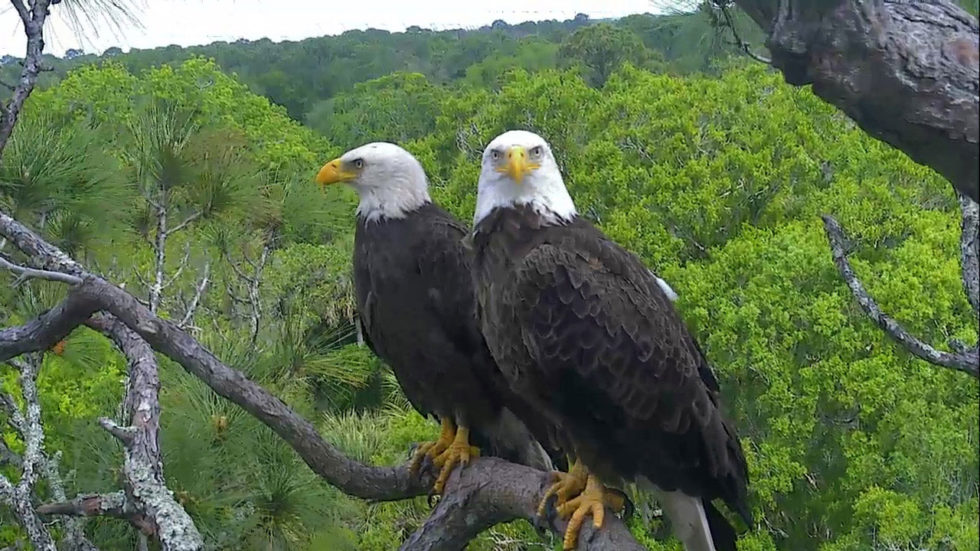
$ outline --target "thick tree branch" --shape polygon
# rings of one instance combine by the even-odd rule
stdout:
[[[29,7],[20,0],[10,0],[22,21],[27,41],[25,58],[19,80],[12,93],[10,100],[4,105],[0,105],[0,160],[25,102],[33,90],[38,76],[41,71],[41,60],[44,48],[43,29],[48,12],[50,0],[34,0]]]
[[[160,409],[158,397],[159,387],[158,367],[153,351],[145,341],[118,320],[105,316],[95,316],[87,323],[110,337],[127,358],[129,370],[124,410],[129,426],[122,427],[108,419],[101,419],[100,424],[123,442],[125,453],[123,471],[126,481],[126,492],[129,498],[152,524],[164,550],[198,550],[203,548],[203,540],[193,521],[166,486],[159,443],[159,423]]]
[[[867,133],[905,152],[914,160],[935,169],[972,200],[980,202],[980,99],[980,49],[977,20],[950,0],[734,0],[768,35],[767,44],[774,66],[781,70],[789,84],[800,86],[812,84],[814,94],[845,112]]]
[[[36,384],[37,377],[41,362],[40,354],[27,356],[24,362],[15,362],[21,374],[19,379],[25,410],[22,414],[9,396],[2,396],[2,405],[10,417],[11,424],[17,429],[23,439],[25,448],[20,465],[20,478],[15,486],[5,477],[0,474],[0,501],[6,502],[13,511],[35,549],[43,551],[55,551],[54,541],[49,531],[35,511],[32,502],[33,491],[44,461],[43,450],[44,436]]]
[[[823,218],[826,232],[830,243],[835,264],[857,301],[868,316],[892,338],[900,344],[910,353],[934,365],[966,372],[980,379],[980,355],[977,348],[951,353],[937,350],[908,333],[899,323],[884,313],[876,303],[868,294],[852,269],[847,258],[846,239],[839,224],[834,218],[825,215]]]
[[[0,361],[5,361],[27,352],[46,349],[69,335],[77,326],[82,324],[99,306],[82,295],[70,293],[66,300],[37,318],[24,325],[0,330]],[[38,348],[38,343],[48,343],[46,348]]]
[[[487,458],[471,464],[442,498],[425,523],[403,543],[400,549],[404,551],[432,551],[446,549],[461,549],[479,533],[497,524],[521,518],[530,519],[534,517],[538,501],[550,482],[550,478],[546,473],[495,458]],[[607,520],[602,530],[594,530],[590,522],[586,522],[580,534],[579,549],[605,549],[621,551],[641,551],[645,549],[632,536],[621,522],[607,511]],[[558,520],[552,515],[549,528],[559,534],[565,529],[565,522]]]
[[[97,310],[108,312],[158,352],[170,358],[204,382],[217,393],[248,411],[286,441],[314,471],[326,481],[349,495],[375,501],[397,500],[426,494],[433,480],[410,476],[406,465],[391,467],[373,467],[352,460],[324,440],[313,425],[293,411],[290,407],[239,371],[226,366],[198,342],[171,322],[159,318],[130,294],[98,277],[80,271],[83,282],[71,289],[65,303],[71,301],[77,311],[60,310],[66,318],[85,319]],[[453,474],[449,480],[440,517],[453,528],[439,531],[437,522],[430,523],[412,540],[431,549],[442,549],[440,541],[466,541],[479,531],[503,519],[522,518],[531,519],[546,478],[544,473],[491,458],[481,458]],[[29,242],[38,237],[11,219],[0,214],[0,232],[20,248],[48,252],[51,256],[39,255],[32,260],[40,267],[50,269],[57,267],[80,270],[73,262],[67,263],[54,247]],[[639,549],[620,520],[610,515],[603,529],[594,535],[587,529],[579,545],[580,549],[605,550]],[[54,343],[38,341],[31,345],[40,350]],[[562,526],[554,521],[549,528],[559,534]],[[457,506],[466,506],[465,512]]]

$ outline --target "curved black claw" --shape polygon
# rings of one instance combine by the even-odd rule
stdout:
[[[615,490],[620,494],[624,501],[624,508],[622,516],[622,521],[625,523],[631,519],[635,513],[635,505],[626,493],[619,490]]]
[[[545,515],[541,515],[535,514],[532,525],[540,537],[545,537],[550,530],[551,519],[557,514],[555,506],[558,495],[554,494],[549,496],[545,504]]]

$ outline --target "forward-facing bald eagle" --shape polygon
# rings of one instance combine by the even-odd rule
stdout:
[[[618,506],[623,502],[602,485],[632,481],[655,492],[670,519],[675,533],[689,551],[735,550],[735,531],[710,501],[718,497],[752,525],[746,501],[747,467],[735,429],[722,413],[717,382],[703,354],[673,306],[664,284],[635,256],[610,240],[589,222],[578,216],[548,144],[534,133],[511,130],[490,142],[483,155],[472,243],[481,326],[493,356],[515,390],[555,426],[563,448],[572,452],[576,462],[568,474],[559,473],[545,498],[557,493],[560,516],[573,516],[565,535],[565,549],[574,548],[582,520],[590,513],[597,528],[602,524],[603,505]]]
[[[531,419],[496,367],[478,327],[471,273],[471,257],[461,244],[467,230],[461,223],[431,201],[423,168],[411,154],[392,143],[371,143],[350,151],[323,166],[315,179],[321,186],[346,181],[359,195],[353,260],[357,310],[365,341],[393,370],[407,398],[422,415],[434,414],[442,423],[440,439],[420,445],[411,465],[414,472],[427,455],[441,471],[433,488],[440,494],[455,464],[466,464],[479,450],[471,444],[489,448],[488,453],[544,470],[553,468],[548,455],[518,416]]]

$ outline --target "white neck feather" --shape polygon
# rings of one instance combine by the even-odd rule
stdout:
[[[424,184],[420,186],[416,183],[403,184],[402,182],[389,181],[383,187],[365,186],[360,186],[356,188],[359,195],[358,216],[368,221],[375,221],[382,218],[395,219],[403,218],[410,212],[415,210],[432,200]]]
[[[575,206],[564,184],[560,173],[556,168],[544,167],[529,174],[520,185],[504,175],[491,171],[484,171],[480,177],[474,220],[474,226],[491,213],[493,209],[499,207],[528,206],[550,223],[555,224],[571,220],[577,213]]]

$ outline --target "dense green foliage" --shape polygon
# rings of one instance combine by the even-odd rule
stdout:
[[[323,103],[340,93],[352,91],[354,85],[398,71],[419,72],[433,83],[444,84],[462,79],[479,86],[491,86],[506,70],[517,67],[529,70],[547,69],[577,61],[589,61],[582,58],[558,58],[558,47],[591,22],[586,15],[579,15],[573,20],[532,22],[510,25],[502,21],[474,30],[432,31],[414,27],[403,33],[391,33],[381,30],[349,31],[337,36],[317,37],[295,42],[274,43],[269,40],[222,42],[187,48],[172,46],[123,53],[117,48],[109,48],[103,56],[117,61],[134,73],[165,64],[177,64],[196,56],[212,58],[227,72],[235,75],[253,91],[284,107],[294,119],[303,120],[312,112],[324,111]],[[711,60],[722,54],[732,54],[734,50],[722,33],[715,32],[705,18],[687,14],[665,16],[635,15],[613,22],[617,29],[633,31],[624,39],[643,42],[654,57],[664,57],[675,71],[686,73],[711,69]],[[41,86],[53,84],[72,68],[98,61],[98,56],[74,51],[70,57],[45,56],[45,62],[54,70],[41,76]],[[12,61],[0,67],[0,80],[14,83],[21,66]],[[614,51],[611,59],[600,59],[611,71],[622,52]],[[754,43],[761,43],[756,31],[752,36]],[[634,53],[628,59],[637,63]]]
[[[676,61],[697,56],[628,34],[652,21],[638,16],[611,26],[586,27],[557,46],[559,23],[518,26],[459,36],[421,31],[383,37],[404,42],[367,46],[372,31],[278,46],[263,42],[214,47],[223,68],[199,58],[139,71],[132,68],[180,60],[194,51],[137,52],[101,66],[83,66],[32,98],[0,166],[0,204],[93,267],[144,298],[154,273],[155,201],[166,193],[174,221],[202,213],[168,240],[162,313],[179,320],[206,263],[213,281],[191,325],[193,333],[220,357],[270,388],[317,425],[325,437],[358,459],[386,465],[405,460],[410,443],[435,434],[435,427],[410,410],[388,370],[355,341],[350,276],[354,194],[346,189],[317,190],[310,180],[321,163],[345,149],[376,139],[397,140],[418,156],[430,175],[435,198],[465,221],[471,219],[480,152],[489,139],[508,128],[529,128],[551,141],[579,210],[640,256],[680,293],[679,307],[715,365],[750,461],[752,505],[760,524],[739,543],[742,550],[978,549],[978,382],[911,358],[862,315],[834,268],[818,215],[832,212],[853,237],[855,267],[881,306],[930,343],[977,342],[977,330],[958,280],[958,207],[947,182],[862,132],[834,109],[761,67],[726,62],[711,76],[667,74]],[[162,363],[163,444],[167,479],[208,540],[223,549],[392,549],[425,518],[426,500],[368,505],[322,483],[273,433],[170,363]],[[121,396],[125,362],[99,335],[81,329],[70,337],[63,355],[47,354],[40,380],[48,449],[63,451],[69,494],[116,489],[120,447],[94,423],[99,415],[112,415]],[[0,291],[6,326],[21,322],[56,303],[65,294],[62,285],[32,283]],[[542,542],[526,522],[516,522],[482,535],[470,549],[533,549]],[[681,549],[663,536],[646,497],[638,496],[640,514],[630,526],[650,549]],[[103,549],[132,547],[133,530],[118,520],[90,521],[86,530]],[[328,80],[333,88],[318,97],[297,99],[295,110],[326,138],[290,119],[286,110],[248,89],[263,91],[289,107],[288,92],[272,91],[276,82],[304,92]],[[245,278],[266,251],[257,304],[248,303]],[[0,548],[18,537],[0,508]],[[603,47],[619,59],[611,68],[588,61]],[[305,59],[307,81],[294,80],[292,70],[290,58]],[[14,372],[0,367],[0,388],[16,389]],[[22,445],[9,430],[1,435],[15,451]],[[256,308],[261,317],[253,344],[251,318]],[[649,31],[680,34],[658,25]]]

